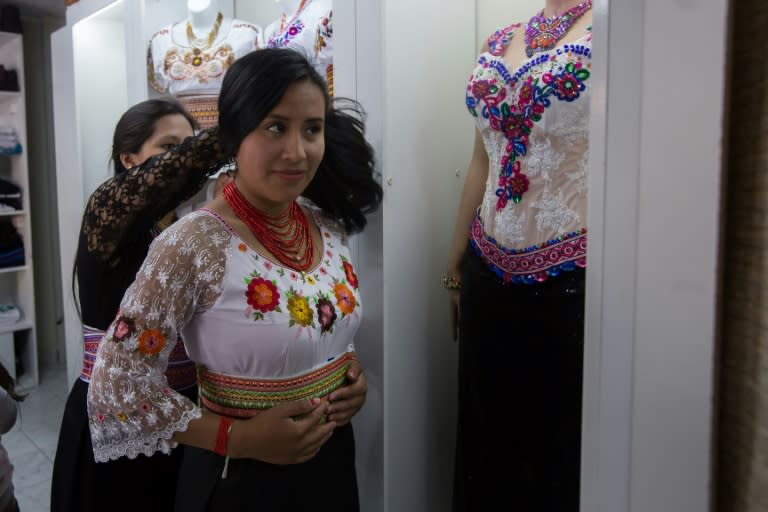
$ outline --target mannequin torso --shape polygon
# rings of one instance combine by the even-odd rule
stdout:
[[[265,47],[276,48],[291,48],[301,52],[312,62],[317,72],[327,80],[330,94],[333,94],[332,23],[332,0],[275,0],[283,12],[282,16],[270,24],[264,31],[263,43]]]
[[[147,54],[148,82],[158,93],[176,95],[204,129],[217,123],[217,98],[225,72],[236,59],[260,47],[261,28],[252,23],[223,16],[216,0],[189,0],[188,5],[188,18],[159,30],[150,40]]]

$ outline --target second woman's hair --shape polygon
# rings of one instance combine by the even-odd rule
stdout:
[[[197,122],[187,110],[176,100],[168,97],[143,101],[131,107],[122,115],[117,123],[114,132],[111,157],[115,174],[119,174],[127,170],[121,161],[121,154],[139,153],[144,144],[153,134],[155,130],[155,125],[158,120],[168,115],[177,114],[184,116],[195,131],[198,127]]]
[[[322,91],[326,103],[325,134],[325,152],[316,174],[303,194],[319,207],[342,223],[347,233],[360,232],[366,225],[365,214],[375,210],[381,201],[382,189],[375,178],[373,149],[364,137],[363,111],[357,102],[345,99],[333,102],[328,93],[325,81],[302,54],[290,49],[263,49],[248,54],[235,61],[225,75],[219,97],[219,116],[220,138],[226,150],[234,155],[244,138],[254,130],[278,104],[289,87],[296,82],[307,80],[314,84]]]

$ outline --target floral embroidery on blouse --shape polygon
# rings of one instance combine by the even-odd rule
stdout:
[[[279,305],[280,295],[275,282],[262,278],[258,272],[254,271],[249,278],[245,279],[247,287],[245,294],[247,303],[249,307],[246,311],[246,316],[253,316],[253,320],[263,320],[264,314],[273,311],[282,312]]]
[[[315,327],[314,320],[314,312],[310,306],[309,301],[306,297],[298,292],[292,287],[286,292],[287,302],[287,306],[290,316],[289,326],[298,325],[302,327]]]
[[[496,211],[503,210],[510,199],[518,204],[529,187],[529,178],[521,169],[519,158],[527,155],[530,135],[534,124],[542,119],[542,115],[551,104],[553,96],[562,101],[573,102],[586,89],[585,82],[591,74],[580,61],[568,63],[555,70],[544,72],[540,77],[527,74],[531,67],[554,60],[558,53],[550,55],[545,54],[530,61],[511,77],[502,61],[481,56],[479,65],[467,87],[466,105],[474,117],[481,115],[488,120],[491,128],[502,133],[507,141],[505,155],[501,158],[498,183]],[[499,84],[495,78],[481,78],[487,75],[489,70],[496,70],[512,92],[508,98],[507,88]],[[573,46],[572,51],[579,53],[588,52],[587,48]],[[514,100],[515,89],[519,85],[518,97]],[[518,81],[527,73],[523,82]]]
[[[337,315],[335,307],[328,294],[319,291],[317,295],[314,299],[319,323],[321,328],[321,334],[329,333],[333,333],[333,325],[337,318]]]
[[[354,295],[344,282],[336,281],[333,288],[335,297],[336,297],[338,307],[342,314],[342,318],[353,313],[357,305],[357,303]]]
[[[296,19],[282,32],[275,35],[268,40],[266,46],[270,48],[280,48],[288,46],[289,42],[296,38],[304,29],[304,24],[301,19]]]
[[[342,268],[345,274],[347,281],[354,289],[358,289],[359,282],[357,276],[351,263],[346,258],[342,256],[341,258],[342,262]]]

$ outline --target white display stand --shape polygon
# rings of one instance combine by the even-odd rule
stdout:
[[[29,173],[27,157],[27,143],[24,78],[23,45],[21,34],[0,32],[0,63],[8,70],[17,71],[20,92],[0,91],[0,124],[14,127],[23,151],[19,154],[0,156],[0,175],[20,186],[22,190],[22,210],[14,212],[0,212],[0,219],[4,222],[10,220],[23,239],[25,258],[24,265],[0,269],[0,303],[14,302],[21,312],[21,319],[15,325],[0,327],[0,359],[17,382],[18,388],[23,391],[37,386],[39,379],[35,319],[35,302],[33,272],[32,230],[29,188]],[[17,374],[15,361],[18,357],[21,363],[21,372]]]

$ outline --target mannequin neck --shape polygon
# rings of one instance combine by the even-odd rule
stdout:
[[[285,15],[291,15],[297,12],[303,0],[275,0],[275,1],[281,9]]]
[[[219,11],[218,0],[188,0],[188,20],[196,34],[210,31],[215,23]]]
[[[566,11],[585,0],[546,0],[544,9],[543,14],[546,17],[550,17],[562,15]]]

